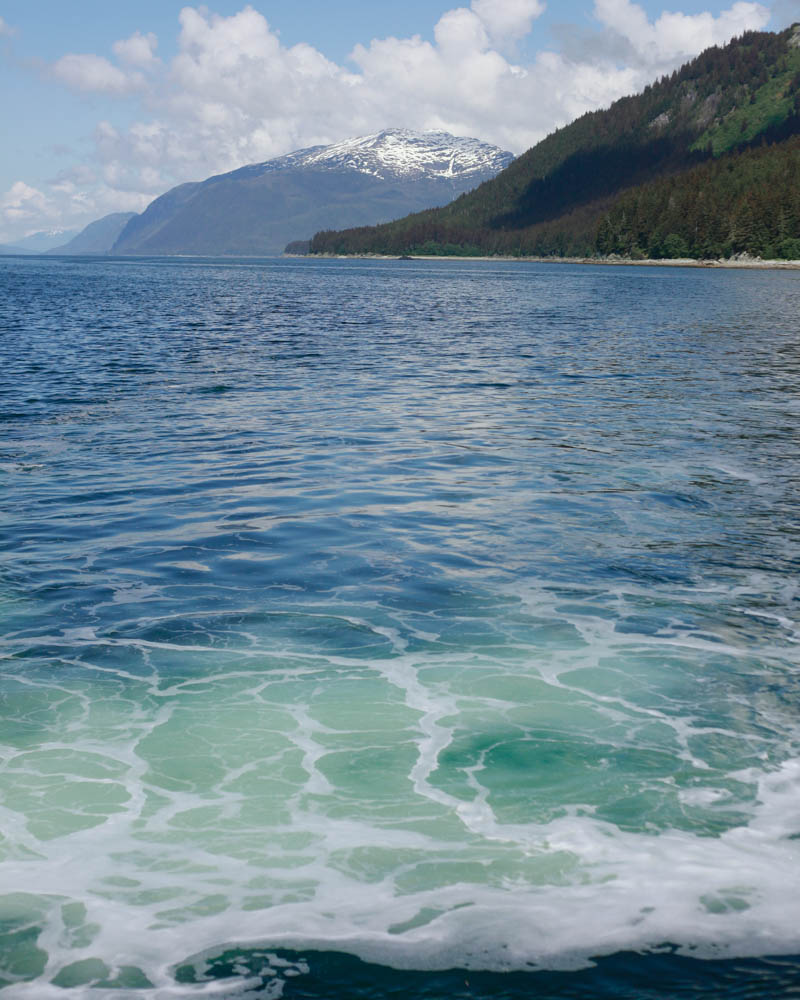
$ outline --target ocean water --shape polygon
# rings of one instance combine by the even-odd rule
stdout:
[[[15,1000],[250,998],[800,997],[800,521],[800,274],[467,262],[2,259],[0,273],[0,996]]]

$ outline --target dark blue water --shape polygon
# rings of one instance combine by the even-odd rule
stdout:
[[[0,986],[8,998],[317,997],[769,997],[799,994],[800,694],[798,607],[800,446],[800,275],[790,272],[588,267],[481,262],[120,260],[0,259]]]

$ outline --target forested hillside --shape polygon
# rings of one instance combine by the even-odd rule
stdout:
[[[660,180],[622,195],[599,223],[595,249],[602,255],[616,254],[638,258],[725,258],[745,252],[767,259],[800,259],[800,135],[785,142],[749,150],[707,162],[685,173]]]
[[[745,251],[796,256],[794,242],[800,237],[796,207],[796,135],[800,135],[800,25],[779,33],[748,33],[724,47],[713,47],[679,70],[602,111],[589,113],[547,137],[494,178],[443,208],[422,212],[380,226],[317,234],[312,243],[313,253],[372,253],[493,254],[563,256],[617,253],[673,257],[676,249],[703,256]],[[753,195],[752,188],[770,184],[768,196]]]

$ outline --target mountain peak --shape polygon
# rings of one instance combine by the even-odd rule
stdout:
[[[507,166],[514,158],[512,154],[474,138],[457,137],[440,130],[418,131],[399,128],[388,128],[372,134],[351,138],[326,146],[318,146],[300,150],[258,165],[262,171],[307,168],[338,170],[345,169],[382,179],[427,177],[439,179],[456,178],[460,180],[493,174]]]
[[[299,150],[263,163],[252,164],[199,182],[180,185],[156,199],[141,215],[129,221],[112,249],[116,253],[247,254],[280,253],[289,241],[309,240],[316,231],[337,227],[371,225],[444,204],[495,176],[514,159],[512,154],[473,138],[456,137],[442,131],[415,132],[407,129],[391,128],[326,145]]]

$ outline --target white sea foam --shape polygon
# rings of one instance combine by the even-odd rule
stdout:
[[[473,678],[519,679],[518,668],[470,657],[403,654],[377,661],[331,658],[304,700],[272,700],[281,686],[308,675],[317,656],[272,678],[252,670],[219,671],[156,689],[148,678],[137,681],[157,702],[127,718],[112,747],[82,725],[68,741],[54,739],[7,757],[5,764],[33,777],[49,773],[48,753],[67,754],[60,772],[124,788],[125,798],[94,826],[52,836],[35,835],[20,810],[4,809],[2,829],[18,850],[4,863],[4,907],[42,907],[40,945],[48,955],[47,977],[90,957],[143,970],[154,985],[147,998],[215,995],[215,983],[176,987],[171,972],[182,956],[220,952],[226,943],[349,951],[371,961],[409,968],[569,968],[600,954],[672,943],[698,956],[780,953],[796,949],[800,907],[795,877],[800,845],[800,758],[767,768],[752,765],[676,789],[676,801],[708,815],[733,809],[738,818],[715,836],[667,825],[635,832],[598,817],[596,809],[577,801],[546,821],[503,821],[486,777],[486,751],[463,763],[463,781],[449,789],[440,782],[442,757],[475,722],[462,714],[478,705],[488,729],[526,706],[507,697],[474,696]],[[330,768],[336,746],[380,751],[387,737],[369,716],[389,710],[414,744],[403,801],[386,803],[373,818],[376,801],[369,786],[346,808],[348,772]],[[727,727],[704,727],[668,708],[658,710],[567,683],[575,670],[591,669],[619,641],[601,619],[590,625],[593,653],[587,661],[579,649],[570,669],[542,670],[544,688],[592,699],[602,724],[636,726],[644,716],[673,729],[679,748],[699,733],[727,734]],[[152,781],[160,752],[145,745],[180,716],[202,732],[210,706],[231,708],[211,747],[228,758],[211,784],[194,757],[185,789]],[[254,697],[278,724],[263,762],[253,756],[253,718],[245,723],[246,758],[235,764],[237,704],[243,708]],[[277,778],[295,750],[300,770],[286,783],[287,797],[260,834],[241,814],[258,799],[258,779],[272,798],[270,758]],[[334,701],[333,727],[319,720],[326,699],[349,672],[363,731],[352,729],[353,703]],[[87,941],[65,936],[62,908],[75,901],[86,907]],[[9,998],[48,997],[42,978],[8,988]],[[86,769],[104,763],[108,776],[88,778]],[[93,636],[74,633],[66,638],[74,643],[90,642]],[[415,927],[421,911],[439,914]],[[90,694],[95,708],[104,696],[99,688]],[[97,996],[117,997],[121,991],[98,989]],[[71,764],[69,755],[78,749],[84,756]]]
[[[174,927],[154,927],[152,910],[121,905],[119,901],[85,900],[86,873],[77,866],[92,857],[85,841],[77,856],[59,852],[31,883],[29,865],[18,869],[28,891],[88,902],[88,918],[101,928],[89,948],[62,950],[56,921],[39,941],[49,951],[52,969],[85,955],[120,955],[120,964],[130,964],[131,945],[157,987],[148,997],[213,995],[218,986],[175,987],[170,974],[176,956],[221,951],[225,943],[345,950],[372,961],[408,968],[446,968],[452,966],[505,969],[542,965],[569,969],[595,955],[622,950],[651,948],[669,940],[699,958],[792,951],[800,914],[795,876],[799,843],[785,838],[800,827],[800,761],[791,761],[759,781],[759,806],[752,822],[715,840],[671,831],[655,836],[626,834],[586,818],[568,817],[537,830],[543,851],[568,851],[581,859],[582,884],[517,888],[507,891],[463,885],[397,898],[387,882],[365,886],[321,866],[313,869],[318,882],[312,903],[280,906],[254,914],[233,909]],[[389,927],[411,919],[424,907],[435,907],[441,914],[422,928],[392,935]],[[229,861],[217,868],[217,881],[235,883],[245,872]],[[13,987],[7,995],[22,998],[49,995],[40,983]],[[332,836],[333,844],[358,844],[368,831],[350,828]],[[522,832],[529,843],[532,831],[497,830],[510,843]],[[181,883],[191,885],[192,873],[181,873]],[[11,890],[26,891],[12,881]]]

